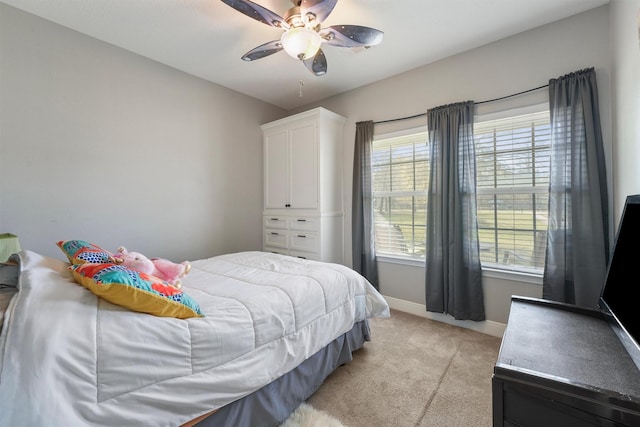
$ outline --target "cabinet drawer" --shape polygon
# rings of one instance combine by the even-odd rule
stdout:
[[[306,233],[302,231],[291,231],[290,242],[290,249],[295,250],[309,251],[314,252],[318,251],[319,247],[319,238],[317,234],[310,233]]]
[[[305,259],[320,261],[320,257],[318,253],[316,252],[291,251],[289,255],[295,257]]]
[[[264,252],[268,252],[276,254],[284,255],[288,255],[288,251],[285,249],[277,247],[270,247],[265,245],[263,249]]]
[[[633,415],[621,413],[617,408],[604,404],[600,405],[591,400],[583,399],[579,396],[567,395],[550,390],[505,382],[503,398],[504,420],[518,426],[578,427],[586,426],[613,427],[638,425],[638,418],[633,419]]]
[[[282,248],[287,248],[288,234],[286,230],[281,230],[269,229],[264,231],[264,246],[270,246]]]
[[[263,218],[264,222],[263,223],[264,228],[286,229],[288,225],[288,218],[286,217],[274,215],[268,215]]]
[[[305,217],[299,216],[301,217],[291,217],[289,227],[293,230],[299,230],[319,232],[319,219],[315,217]]]

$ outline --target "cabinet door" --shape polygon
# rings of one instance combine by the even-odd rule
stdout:
[[[265,178],[264,189],[264,202],[265,208],[281,209],[287,207],[289,200],[287,192],[289,183],[288,176],[288,132],[285,130],[271,134],[265,136],[264,157],[265,155],[264,168],[264,174]]]
[[[317,135],[315,121],[298,126],[290,130],[289,161],[290,174],[289,201],[290,207],[301,209],[318,209],[318,181],[319,167]]]

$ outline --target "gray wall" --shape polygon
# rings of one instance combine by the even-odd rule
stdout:
[[[594,65],[597,71],[607,159],[617,220],[625,195],[640,192],[640,170],[637,165],[640,142],[639,49],[637,18],[640,0],[612,0],[611,4],[396,76],[290,112],[264,103],[58,26],[0,3],[0,232],[18,233],[23,247],[48,255],[60,257],[54,242],[61,239],[86,238],[113,249],[122,244],[151,255],[190,259],[261,247],[262,153],[259,124],[320,105],[349,118],[344,132],[345,236],[351,236],[351,181],[355,121],[380,120],[413,115],[442,104],[470,99],[479,102],[545,84],[551,78]],[[382,291],[395,305],[424,314],[424,268],[383,262],[380,267]],[[532,278],[488,275],[484,281],[488,323],[506,323],[511,295],[541,296],[541,287]],[[484,104],[479,113],[547,101],[545,90],[499,103]],[[384,133],[401,127],[424,125],[424,121],[416,120],[378,127],[375,131]],[[346,263],[350,265],[351,243],[345,238]]]
[[[620,217],[626,196],[640,193],[640,33],[640,0],[613,0],[610,4],[611,51],[612,55],[613,128],[614,151],[613,162],[614,210],[613,214],[617,224]]]
[[[530,31],[528,31],[502,40],[325,100],[299,109],[302,110],[321,105],[348,118],[344,135],[344,182],[351,183],[355,123],[362,120],[382,120],[415,115],[440,105],[466,100],[483,101],[519,92],[546,84],[548,80],[568,73],[593,66],[597,74],[606,155],[610,171],[612,146],[611,131],[611,101],[610,84],[611,64],[609,50],[609,10],[607,5]],[[389,263],[379,263],[381,293],[392,298],[400,307],[424,315],[424,267]],[[484,286],[487,320],[504,325],[507,321],[511,295],[541,297],[540,281],[527,277],[500,276],[485,274]],[[479,105],[478,114],[548,101],[546,89],[504,101]],[[403,127],[426,125],[426,118],[376,126],[375,133],[384,133]],[[345,188],[345,204],[347,208],[345,236],[351,236],[351,187]],[[492,325],[467,322],[466,326],[484,330]],[[345,255],[351,255],[350,240],[346,239]],[[446,321],[447,317],[425,314]]]
[[[176,259],[196,259],[239,250],[257,250],[261,249],[262,175],[262,135],[258,125],[286,115],[284,110],[184,73],[0,3],[0,231],[18,234],[23,248],[57,257],[62,255],[54,242],[66,239],[86,239],[112,250],[121,245],[148,255]]]

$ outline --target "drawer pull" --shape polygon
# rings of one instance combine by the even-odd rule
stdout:
[[[298,256],[298,258],[302,259],[306,259],[306,257],[302,256]]]
[[[278,218],[270,218],[271,221],[277,221],[280,219]]]
[[[306,238],[306,235],[299,235],[296,237],[302,238]]]
[[[298,222],[306,222],[306,219],[297,219]]]
[[[277,235],[280,233],[274,232],[269,233],[272,235]]]

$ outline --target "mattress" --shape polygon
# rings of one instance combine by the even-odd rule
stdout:
[[[380,294],[364,278],[347,267],[263,252],[242,252],[193,261],[192,270],[183,280],[183,289],[200,304],[204,317],[181,320],[133,312],[100,299],[73,281],[66,262],[27,251],[19,253],[20,265],[19,291],[11,300],[6,312],[0,342],[0,425],[40,426],[133,425],[176,426],[235,401],[263,387],[288,372],[365,318],[389,316],[389,307]]]

